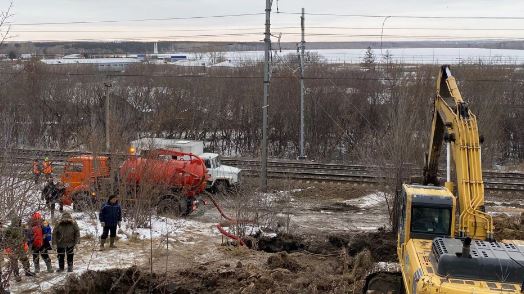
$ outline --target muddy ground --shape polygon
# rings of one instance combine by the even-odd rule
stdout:
[[[188,222],[182,229],[183,234],[167,238],[122,243],[119,248],[96,254],[97,258],[125,259],[125,257],[112,257],[117,252],[123,252],[128,256],[133,256],[133,262],[123,263],[120,267],[106,270],[88,267],[77,274],[71,274],[64,280],[45,292],[60,293],[292,293],[361,293],[362,278],[374,262],[396,262],[396,239],[388,230],[388,198],[371,187],[312,183],[277,182],[270,194],[249,193],[216,197],[228,213],[238,218],[257,219],[261,226],[245,223],[246,232],[255,236],[245,239],[250,248],[235,246],[219,234],[214,225],[224,220],[213,206],[207,205],[199,212],[187,218]],[[498,195],[487,198],[487,210],[496,215],[497,237],[504,239],[522,239],[522,228],[518,224],[520,215],[524,210],[524,197],[520,195]],[[241,212],[253,208],[253,204],[257,212]],[[84,258],[93,252],[85,249]]]
[[[98,293],[102,292],[119,293],[290,293],[360,293],[362,285],[361,280],[367,270],[371,267],[373,260],[394,260],[394,239],[390,236],[386,239],[382,233],[365,233],[358,236],[343,238],[337,237],[326,240],[320,244],[287,236],[277,237],[290,246],[291,252],[266,252],[260,250],[272,251],[279,250],[279,246],[265,244],[257,251],[243,247],[224,246],[215,244],[203,244],[193,250],[194,260],[187,256],[177,256],[180,252],[170,254],[172,261],[165,265],[165,256],[154,257],[153,272],[147,266],[99,272],[89,271],[79,277],[71,276],[65,286],[55,290],[56,293]],[[325,253],[314,253],[315,249]],[[375,242],[382,238],[384,242]],[[206,258],[197,258],[203,254]]]

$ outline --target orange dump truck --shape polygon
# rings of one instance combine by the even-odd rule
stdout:
[[[110,157],[86,155],[72,157],[68,159],[61,177],[61,181],[66,187],[65,193],[62,198],[65,205],[73,204],[75,210],[81,210],[98,200],[105,200],[110,193],[118,193],[122,199],[146,202],[156,206],[158,211],[164,213],[168,212],[178,215],[185,215],[191,213],[199,202],[199,195],[206,189],[207,170],[203,160],[193,154],[160,149],[150,151],[147,155],[140,157],[131,155],[123,162],[116,173],[111,172]]]

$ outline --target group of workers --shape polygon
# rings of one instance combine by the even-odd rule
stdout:
[[[2,230],[0,235],[2,239],[3,251],[8,258],[9,262],[8,272],[2,275],[2,289],[8,288],[8,279],[12,274],[16,281],[21,281],[18,262],[21,262],[26,276],[35,276],[35,274],[40,272],[40,255],[46,266],[47,272],[54,272],[49,251],[56,249],[58,264],[57,272],[63,272],[65,269],[65,260],[67,255],[67,272],[73,272],[73,254],[75,245],[79,243],[80,239],[80,231],[76,222],[68,212],[64,212],[61,217],[56,223],[54,230],[52,229],[49,221],[45,220],[39,212],[34,212],[28,221],[24,224],[21,218],[17,216],[13,217],[9,226],[4,230]],[[32,256],[35,271],[31,271],[28,256],[29,251]]]
[[[10,276],[17,281],[22,281],[19,268],[20,262],[26,276],[31,277],[40,272],[40,256],[44,261],[48,273],[52,273],[56,270],[52,266],[52,256],[56,253],[58,264],[57,272],[67,271],[72,273],[75,247],[80,241],[80,229],[74,218],[69,212],[63,211],[63,205],[61,199],[65,191],[63,185],[55,182],[52,176],[52,165],[46,157],[42,165],[35,159],[33,165],[33,173],[35,177],[35,183],[38,183],[41,174],[45,175],[47,181],[42,191],[41,199],[45,200],[47,208],[51,211],[51,220],[45,220],[39,211],[34,212],[25,223],[20,216],[13,216],[9,225],[5,228],[0,228],[0,239],[1,249],[8,262],[4,271],[3,258],[0,254],[0,293],[8,293]],[[122,219],[122,212],[117,195],[111,195],[107,201],[103,204],[99,212],[99,220],[103,229],[100,239],[100,250],[104,250],[107,238],[109,241],[109,247],[115,249],[116,233]],[[56,220],[54,216],[54,209],[57,202],[60,206],[61,217]],[[30,267],[29,255],[32,256],[34,272]]]
[[[35,184],[39,182],[41,174],[43,174],[46,180],[47,180],[52,177],[53,169],[52,163],[49,160],[46,156],[44,160],[41,165],[40,162],[36,159],[34,159],[33,164],[33,170],[32,170],[34,178]]]
[[[17,282],[22,280],[19,269],[19,263],[21,263],[26,276],[31,277],[40,272],[40,256],[44,261],[48,273],[52,273],[55,271],[52,266],[52,255],[57,254],[58,267],[55,272],[72,272],[75,247],[80,241],[80,228],[72,215],[68,212],[64,211],[59,219],[53,222],[55,228],[51,228],[51,220],[45,220],[41,213],[37,211],[25,222],[18,216],[13,217],[8,227],[0,230],[0,239],[4,255],[8,260],[7,271],[1,272],[3,259],[0,255],[0,293],[7,293],[10,277],[14,277]],[[116,248],[115,244],[117,227],[119,227],[122,219],[122,211],[116,195],[112,195],[103,205],[99,212],[99,220],[103,228],[103,233],[100,239],[100,250],[104,250],[104,244],[109,236],[109,248]],[[33,272],[30,267],[29,255],[32,255],[34,270]]]

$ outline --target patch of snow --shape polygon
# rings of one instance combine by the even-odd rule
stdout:
[[[309,186],[305,188],[293,189],[288,192],[294,193],[297,193],[302,191],[309,190],[314,188],[314,186]]]
[[[363,231],[376,231],[380,228],[377,226],[356,226],[357,229]]]
[[[124,219],[121,223],[121,230],[127,233],[118,235],[124,240],[129,240],[130,237],[142,240],[151,238],[155,239],[164,237],[168,234],[172,237],[176,237],[181,236],[189,230],[212,236],[214,233],[211,225],[183,218],[175,218],[175,219],[157,216],[156,215],[151,217],[151,228],[133,228],[132,224],[127,220]],[[81,232],[81,236],[91,236],[97,239],[101,234],[103,229],[98,219],[98,213],[76,212],[72,212],[72,215],[79,225]]]
[[[396,272],[400,271],[400,268],[398,263],[394,262],[379,262],[375,263],[374,267],[376,270],[392,272]]]
[[[347,200],[346,199],[343,203],[347,205],[358,206],[356,207],[363,208],[368,208],[375,207],[381,205],[385,203],[386,195],[384,192],[376,192],[359,198]]]
[[[275,191],[277,192],[257,193],[258,200],[259,199],[260,199],[264,205],[270,205],[271,203],[278,202],[283,202],[281,201],[287,202],[287,201],[291,202],[295,199],[291,196],[291,191]]]

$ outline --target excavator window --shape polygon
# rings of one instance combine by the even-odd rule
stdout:
[[[423,236],[423,235],[427,235],[428,237],[435,236],[449,236],[451,228],[451,208],[447,207],[438,207],[416,206],[412,206],[411,233]]]

